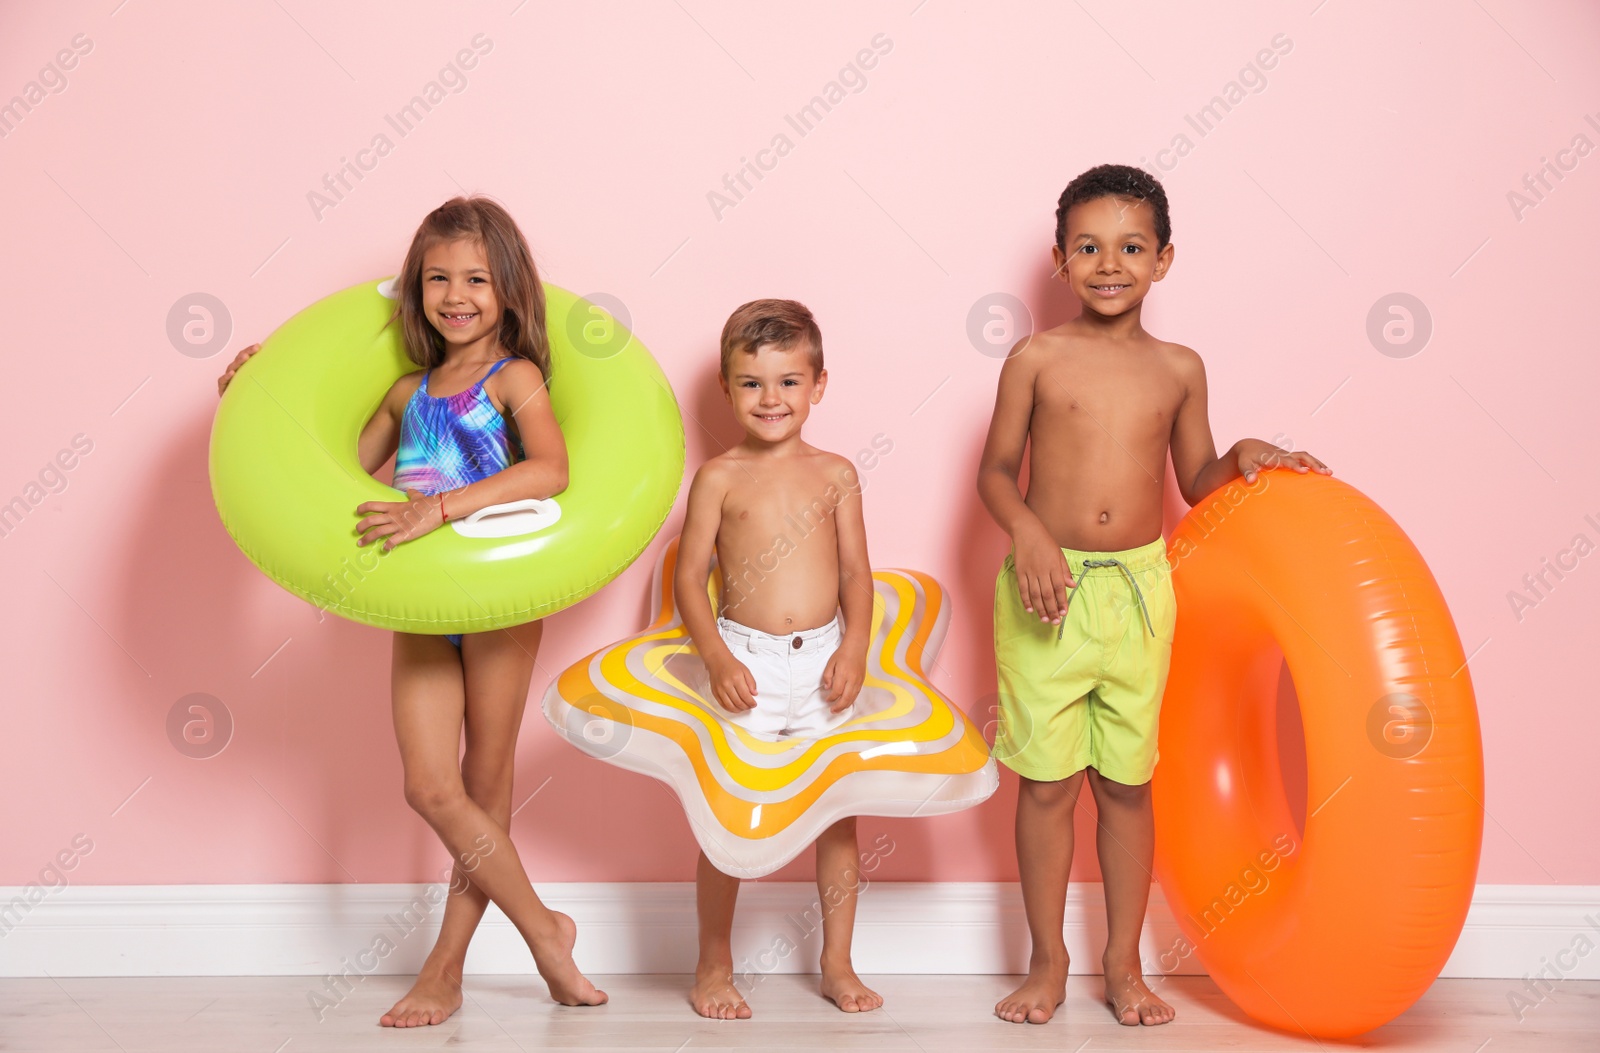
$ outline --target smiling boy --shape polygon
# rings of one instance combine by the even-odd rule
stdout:
[[[673,585],[678,608],[706,668],[712,712],[752,736],[773,741],[819,738],[846,721],[864,681],[874,595],[862,509],[860,480],[851,461],[803,442],[801,429],[827,386],[820,332],[809,310],[793,300],[760,300],[740,306],[722,332],[720,385],[745,435],[743,442],[701,465],[691,486]],[[816,883],[824,907],[821,992],[845,1012],[870,1011],[883,1003],[852,970],[851,946],[860,864],[853,816],[831,825],[816,841]],[[731,929],[740,880],[718,871],[702,851],[697,873],[700,956],[690,1000],[698,1014],[719,1019],[748,1019],[752,1012],[734,985]],[[705,587],[714,552],[721,573],[720,611],[714,613]]]
[[[1176,610],[1162,530],[1164,472],[1169,454],[1181,496],[1192,505],[1233,479],[1277,466],[1329,472],[1318,459],[1248,438],[1217,457],[1208,417],[1205,367],[1193,349],[1152,337],[1141,327],[1142,300],[1170,269],[1174,255],[1166,195],[1158,181],[1138,168],[1104,164],[1075,178],[1059,198],[1053,254],[1056,275],[1083,304],[1078,318],[1020,341],[1001,369],[996,404],[978,474],[978,494],[1013,542],[995,587],[994,631],[1001,717],[994,755],[1020,776],[1015,830],[1019,872],[1032,943],[1029,977],[994,1008],[1005,1021],[1045,1023],[1064,1000],[1069,961],[1063,937],[1064,903],[1073,852],[1073,813],[1085,780],[1092,789],[1099,813],[1098,847],[1109,935],[1102,961],[1106,999],[1123,1025],[1165,1024],[1175,1013],[1143,980],[1138,944],[1150,886],[1154,832],[1149,782],[1157,759],[1157,721],[1168,668]],[[1030,485],[1024,498],[1017,481],[1025,451],[1029,451]]]

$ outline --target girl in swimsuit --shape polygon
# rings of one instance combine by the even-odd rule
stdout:
[[[407,355],[422,369],[396,381],[359,437],[360,460],[370,474],[396,455],[394,486],[407,494],[405,502],[367,502],[357,507],[359,545],[381,543],[385,552],[492,504],[553,496],[567,487],[567,451],[547,394],[550,366],[542,285],[523,235],[503,208],[485,197],[455,198],[428,215],[416,233],[397,282]],[[409,804],[436,830],[455,862],[440,935],[411,990],[379,1022],[387,1027],[442,1023],[459,1007],[467,944],[492,899],[523,935],[554,1000],[569,1005],[601,1005],[607,997],[580,973],[571,956],[577,933],[570,917],[545,907],[533,889],[508,833],[516,742],[542,632],[542,622],[456,636],[394,633],[391,704]],[[221,389],[259,345],[241,351],[219,382]]]

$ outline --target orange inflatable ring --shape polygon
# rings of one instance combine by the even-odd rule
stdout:
[[[1482,834],[1483,771],[1480,732],[1465,655],[1441,592],[1419,553],[1395,522],[1362,493],[1332,478],[1275,470],[1220,490],[1188,514],[1169,539],[1179,617],[1160,725],[1160,760],[1153,780],[1157,875],[1182,934],[1176,955],[1196,954],[1221,989],[1250,1016],[1285,1031],[1332,1038],[1353,1036],[1384,1024],[1408,1008],[1438,976],[1461,932],[1474,886]],[[1307,794],[1304,833],[1298,832],[1281,782],[1275,723],[1280,651],[1296,686],[1305,737]]]

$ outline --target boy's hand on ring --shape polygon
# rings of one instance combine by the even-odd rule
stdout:
[[[221,396],[239,369],[254,355],[260,350],[261,344],[255,343],[241,350],[228,365],[222,375],[218,378],[217,385],[219,397]]]
[[[358,545],[364,546],[385,538],[382,552],[389,552],[397,545],[425,535],[443,524],[439,496],[424,496],[412,491],[407,491],[409,500],[401,502],[372,501],[361,504],[356,511],[369,514],[357,523]]]
[[[1305,451],[1289,451],[1260,440],[1248,439],[1239,443],[1237,465],[1247,483],[1253,483],[1259,471],[1277,468],[1290,468],[1299,474],[1305,474],[1309,471],[1331,476],[1331,469],[1317,458]]]

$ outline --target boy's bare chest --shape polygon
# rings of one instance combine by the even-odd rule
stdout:
[[[1116,434],[1169,433],[1182,399],[1182,389],[1169,371],[1151,365],[1101,361],[1076,357],[1045,367],[1037,377],[1034,395],[1033,428],[1107,429]]]
[[[780,528],[787,522],[806,520],[813,524],[831,518],[843,495],[842,483],[824,471],[808,469],[791,471],[761,471],[745,476],[727,492],[723,504],[723,521],[725,529],[758,531],[763,533]]]

